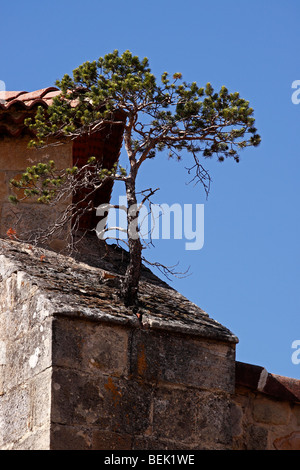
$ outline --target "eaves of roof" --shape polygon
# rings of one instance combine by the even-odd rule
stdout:
[[[52,103],[53,98],[61,93],[57,88],[53,87],[48,87],[43,89],[42,89],[31,92],[21,91],[0,91],[0,110],[8,110],[14,107],[20,107],[24,109],[30,109],[35,106],[42,104],[48,106]]]
[[[36,110],[38,106],[42,106],[46,108],[53,103],[53,98],[62,92],[55,87],[49,87],[31,92],[21,91],[0,91],[0,136],[18,137],[22,135],[30,134],[29,128],[24,123],[25,119],[32,116]]]

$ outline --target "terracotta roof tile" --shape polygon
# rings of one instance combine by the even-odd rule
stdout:
[[[0,100],[3,101],[10,101],[16,98],[22,94],[27,93],[24,91],[0,91]]]
[[[32,108],[32,106],[44,103],[44,104],[49,105],[54,96],[60,95],[60,91],[54,87],[49,87],[31,92],[11,91],[0,92],[0,110],[5,110],[11,108],[12,106],[22,104],[26,108]]]
[[[0,135],[7,135],[15,137],[24,134],[29,133],[29,129],[24,125],[24,120],[31,115],[40,104],[47,107],[51,104],[54,97],[60,94],[60,90],[55,87],[49,87],[31,92],[21,91],[0,91]]]
[[[18,97],[19,100],[24,101],[29,101],[37,99],[40,99],[47,95],[50,92],[54,92],[52,91],[60,92],[56,89],[58,88],[51,87],[47,87],[49,88],[46,88],[23,94]]]

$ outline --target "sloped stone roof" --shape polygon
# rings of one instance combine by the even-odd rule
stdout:
[[[140,285],[139,302],[139,312],[142,316],[142,325],[134,313],[123,305],[118,296],[118,283],[125,271],[126,265],[126,252],[112,245],[105,247],[96,237],[93,241],[93,249],[91,249],[91,239],[79,247],[80,251],[70,257],[30,246],[13,240],[0,240],[0,281],[4,281],[13,272],[23,272],[31,284],[37,285],[52,315],[61,315],[80,318],[93,321],[106,321],[159,330],[165,330],[199,336],[218,341],[234,343],[238,342],[237,337],[225,327],[211,318],[207,313],[155,276],[148,270],[144,268]]]

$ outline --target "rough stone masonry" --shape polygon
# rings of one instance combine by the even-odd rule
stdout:
[[[300,381],[271,375],[264,368],[235,362],[235,351],[237,338],[226,328],[211,318],[208,314],[157,278],[149,270],[143,269],[140,296],[141,321],[118,300],[118,283],[125,270],[127,255],[116,247],[111,247],[109,256],[99,241],[84,240],[77,256],[69,257],[10,240],[0,240],[0,449],[49,450],[109,450],[294,449],[300,449]]]
[[[207,448],[230,449],[232,444],[230,417],[231,407],[231,396],[234,392],[235,336],[200,309],[169,287],[145,272],[140,295],[143,324],[120,303],[111,278],[103,281],[103,270],[45,250],[41,261],[39,250],[11,241],[2,241],[0,260],[1,287],[0,338],[2,348],[0,412],[0,445],[2,449],[183,449]]]

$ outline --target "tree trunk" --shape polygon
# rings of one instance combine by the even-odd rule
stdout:
[[[137,305],[137,297],[141,272],[142,246],[140,239],[138,227],[138,211],[135,186],[135,178],[133,174],[130,179],[126,181],[126,190],[128,206],[127,217],[127,230],[129,250],[129,262],[121,289],[121,293],[126,306],[133,306]]]

